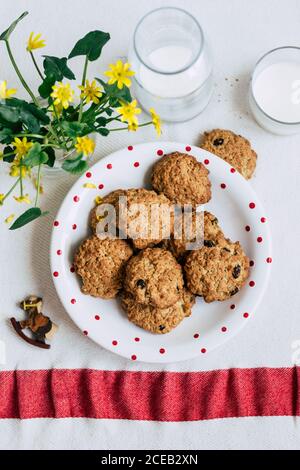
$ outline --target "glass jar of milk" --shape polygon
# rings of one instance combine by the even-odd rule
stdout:
[[[209,102],[212,94],[213,86],[211,55],[201,27],[195,18],[187,12],[181,9],[170,7],[166,7],[149,12],[139,23],[135,31],[128,58],[135,73],[133,83],[135,95],[142,107],[147,111],[153,107],[163,120],[173,122],[182,122],[190,119],[202,112]]]
[[[258,62],[256,66],[252,77],[250,89],[250,106],[257,122],[265,129],[275,134],[284,135],[288,135],[300,133],[300,48],[291,46],[277,48],[264,55]]]

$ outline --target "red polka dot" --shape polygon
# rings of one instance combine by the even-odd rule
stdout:
[[[77,229],[77,225],[75,224],[73,224],[72,227],[73,230],[76,230]]]
[[[98,189],[101,190],[105,187],[104,186],[103,184],[99,184]]]
[[[223,189],[226,189],[226,185],[227,184],[223,183],[219,186]]]
[[[132,355],[131,358],[134,362],[137,358],[137,356],[136,355]]]
[[[199,338],[199,334],[197,332],[195,335],[194,333],[194,338],[197,339]]]
[[[87,178],[91,178],[92,177],[92,173],[91,172],[87,172],[86,175]]]
[[[254,202],[250,202],[249,204],[249,208],[252,209],[254,209],[256,206]]]
[[[233,303],[230,307],[231,310],[234,310],[235,309],[235,305]]]
[[[204,348],[202,348],[201,351],[202,354],[204,354],[208,351]]]
[[[157,155],[159,156],[163,156],[164,153],[163,150],[162,151],[161,149],[157,151]]]
[[[80,200],[79,196],[74,196],[73,199],[74,202],[76,203],[80,201]]]
[[[254,281],[250,281],[249,284],[250,287],[254,287],[255,286],[255,282]]]
[[[263,239],[262,237],[258,237],[257,240],[258,243],[262,243]]]
[[[58,256],[62,255],[62,250],[57,250],[57,254]]]
[[[133,150],[133,146],[129,145],[131,146],[128,146],[128,150],[131,151]]]
[[[225,326],[221,328],[222,333],[223,332],[227,332],[227,328]]]
[[[165,350],[166,349],[162,348],[159,350],[160,354],[165,354]]]
[[[53,276],[57,278],[58,276],[59,278],[59,274],[56,270],[54,273],[53,271]]]
[[[140,342],[140,338],[138,337],[137,336],[134,340],[136,341],[134,342]]]
[[[118,345],[118,341],[114,340],[113,339],[112,344],[113,346],[117,346]]]
[[[244,318],[248,318],[249,317],[249,313],[244,313],[243,316]]]
[[[251,230],[250,226],[246,226],[245,229],[247,232],[250,232]]]
[[[252,259],[250,262],[250,267],[252,267],[256,264],[255,263]]]
[[[83,333],[86,337],[88,335],[88,331],[84,330]]]
[[[264,217],[263,217],[259,220],[261,220],[261,223],[265,223],[266,222],[266,218]]]
[[[186,151],[189,152],[191,151],[191,146],[186,146]]]
[[[112,164],[107,164],[107,169],[112,169]]]
[[[59,225],[59,221],[54,221],[53,225],[55,226],[53,227],[58,227]]]
[[[210,161],[207,159],[205,159],[204,162],[205,165],[209,165]]]
[[[266,260],[267,263],[270,264],[271,264],[273,260],[272,259],[271,257],[268,257]]]
[[[99,315],[95,315],[95,320],[99,321],[100,320],[100,316]]]
[[[140,163],[139,162],[135,162],[134,164],[134,168],[135,166],[136,168],[140,166]]]
[[[236,171],[234,168],[231,168],[230,170],[233,175]]]
[[[76,299],[72,298],[74,299],[71,299],[71,303],[72,305],[76,304]]]
[[[75,267],[73,266],[70,267],[70,272],[73,273],[75,272]]]

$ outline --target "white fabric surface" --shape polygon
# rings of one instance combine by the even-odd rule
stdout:
[[[271,224],[274,262],[270,285],[256,316],[236,338],[203,358],[172,365],[155,366],[155,370],[193,371],[235,367],[279,366],[292,366],[299,355],[293,349],[293,343],[300,339],[298,280],[299,276],[299,205],[300,136],[278,137],[267,133],[255,123],[248,109],[247,95],[251,70],[261,55],[272,48],[283,45],[299,45],[300,4],[298,0],[201,0],[173,0],[171,5],[184,7],[197,17],[210,39],[215,59],[215,94],[209,106],[202,115],[185,124],[165,125],[162,139],[197,144],[203,131],[218,127],[231,129],[249,138],[259,155],[256,176],[251,182],[264,205]],[[42,206],[51,211],[51,216],[16,232],[9,232],[3,220],[17,209],[13,203],[0,208],[0,252],[1,280],[0,340],[5,342],[6,362],[0,366],[0,370],[87,367],[103,369],[153,370],[154,366],[127,361],[102,349],[81,334],[61,306],[52,283],[48,257],[52,221],[65,195],[75,179],[63,173],[59,179],[44,179],[45,193],[42,197]],[[289,418],[253,418],[234,420],[219,420],[208,422],[170,424],[83,420],[39,420],[23,422],[8,420],[0,422],[0,448],[141,448],[187,448],[191,449],[210,448],[300,448],[300,420]],[[94,63],[90,69],[98,74],[111,61],[126,54],[134,26],[142,15],[153,8],[171,4],[164,0],[110,0],[109,4],[103,0],[87,0],[83,3],[78,0],[25,0],[18,2],[1,0],[0,31],[26,8],[32,13],[17,29],[11,41],[18,63],[31,84],[36,85],[29,58],[25,54],[24,43],[31,31],[42,32],[47,41],[47,54],[67,55],[76,40],[92,29],[98,28],[111,32],[112,39],[104,51],[101,62]],[[7,318],[20,313],[15,303],[30,293],[36,293],[44,297],[45,311],[61,327],[50,351],[42,351],[29,347],[13,333]],[[146,129],[135,134],[115,133],[112,137],[97,139],[96,159],[127,145],[156,139],[153,129]],[[0,79],[7,79],[10,86],[19,85],[5,55],[4,46],[0,44]],[[5,192],[11,182],[6,167],[0,164],[0,192]],[[79,72],[82,60],[74,59],[73,69]]]

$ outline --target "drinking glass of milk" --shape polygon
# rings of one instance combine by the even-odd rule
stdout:
[[[206,41],[201,27],[196,19],[189,13],[181,9],[170,7],[164,7],[151,12],[141,19],[136,28],[129,53],[129,62],[136,73],[133,82],[135,94],[139,102],[146,111],[153,106],[164,121],[181,122],[191,119],[202,112],[209,102],[212,94],[213,85],[212,78],[212,62],[208,45]]]
[[[259,61],[256,66],[252,77],[250,89],[250,106],[255,118],[260,125],[270,132],[281,135],[288,135],[300,133],[300,48],[291,46],[278,48],[271,51],[264,55]]]

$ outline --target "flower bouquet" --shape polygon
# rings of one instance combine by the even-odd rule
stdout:
[[[103,48],[110,39],[110,34],[97,30],[90,32],[77,42],[68,57],[43,56],[43,68],[40,67],[34,54],[35,50],[45,47],[45,43],[40,34],[31,33],[26,48],[41,82],[37,93],[33,92],[21,72],[15,60],[10,44],[10,38],[17,25],[29,12],[25,12],[0,35],[0,39],[4,44],[13,67],[29,98],[28,102],[15,97],[17,90],[13,88],[8,88],[6,80],[0,83],[0,142],[2,146],[1,159],[10,166],[10,175],[16,179],[14,183],[6,193],[0,193],[0,205],[19,188],[19,195],[13,195],[16,202],[31,204],[33,206],[15,220],[10,229],[15,230],[46,214],[39,206],[39,196],[41,192],[41,175],[44,166],[52,168],[56,165],[58,152],[63,153],[64,157],[62,167],[67,173],[80,174],[88,168],[88,160],[95,148],[95,142],[90,136],[95,133],[105,137],[112,132],[126,130],[136,132],[139,126],[138,116],[141,112],[136,101],[130,94],[131,78],[134,74],[129,64],[118,60],[116,64],[111,64],[108,71],[104,72],[109,81],[98,78],[88,79],[88,65],[99,58]],[[70,59],[78,56],[84,56],[84,64],[78,100],[75,102],[75,94],[69,81],[77,80],[69,65]],[[32,177],[35,186],[36,194],[33,204],[28,195],[24,193],[24,181],[25,177]],[[153,125],[160,136],[161,130],[161,120],[154,110],[150,108],[151,120],[140,125],[140,127]],[[10,224],[15,217],[11,215],[5,220]]]

